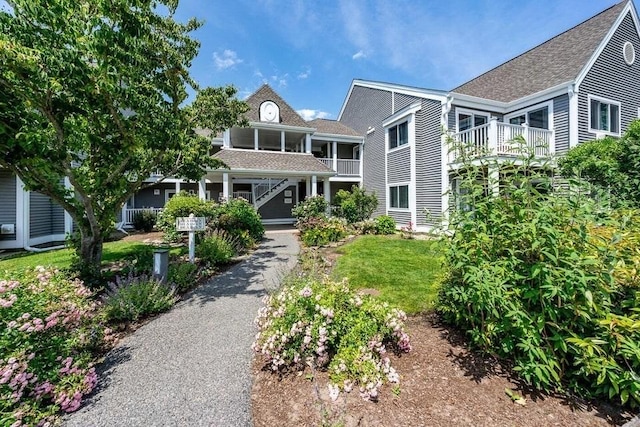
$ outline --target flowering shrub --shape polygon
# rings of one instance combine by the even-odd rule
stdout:
[[[211,225],[215,228],[223,230],[234,236],[248,237],[251,239],[246,239],[246,246],[250,247],[263,238],[265,230],[261,220],[261,217],[254,206],[245,199],[239,198],[226,201],[216,206],[215,211],[215,215]]]
[[[308,246],[318,246],[325,245],[331,242],[335,242],[347,235],[347,229],[345,220],[338,218],[311,217],[303,221],[298,221],[297,226],[300,231],[300,235],[303,242]]]
[[[72,412],[80,407],[82,397],[93,390],[98,380],[91,363],[91,351],[102,346],[105,341],[110,339],[110,331],[101,326],[97,317],[97,306],[91,299],[91,292],[78,280],[70,280],[57,271],[38,267],[6,280],[0,280],[0,424],[4,426],[45,425],[54,421],[55,414],[59,411]]]
[[[155,279],[145,275],[140,276],[130,276],[124,278],[117,277],[115,282],[109,283],[106,293],[103,297],[105,314],[109,320],[122,321],[134,321],[145,316],[165,311],[172,307],[176,300],[173,289],[160,283]]]
[[[181,233],[176,231],[176,218],[181,217],[187,217],[192,214],[197,217],[205,217],[209,219],[215,217],[215,205],[213,202],[201,200],[197,195],[192,195],[182,190],[181,192],[173,196],[165,205],[163,210],[158,214],[156,222],[156,227],[165,233],[165,239],[172,241],[177,241],[181,238]]]
[[[299,221],[304,221],[310,218],[319,217],[325,217],[328,209],[328,204],[324,196],[319,195],[317,196],[312,196],[305,198],[305,200],[296,204],[292,211],[292,215]]]
[[[357,295],[344,283],[322,282],[309,279],[298,279],[298,281],[286,285],[278,294],[265,297],[265,307],[260,310],[255,322],[259,330],[252,348],[264,356],[274,372],[288,368],[303,369],[305,365],[328,369],[330,377],[329,391],[332,399],[336,399],[341,391],[349,392],[356,387],[364,399],[375,399],[383,382],[399,383],[399,377],[386,354],[388,346],[397,351],[408,352],[411,348],[409,338],[402,327],[406,316],[403,312],[376,301],[370,297]]]

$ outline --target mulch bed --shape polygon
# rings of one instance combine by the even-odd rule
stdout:
[[[439,323],[436,315],[410,317],[406,325],[413,347],[410,353],[391,357],[392,364],[401,376],[400,395],[395,395],[387,384],[382,389],[377,402],[363,401],[356,390],[348,394],[342,393],[335,403],[330,400],[326,386],[328,379],[327,372],[294,372],[279,376],[266,368],[263,361],[256,357],[253,363],[254,380],[252,392],[252,407],[254,426],[259,427],[284,426],[489,426],[598,426],[622,425],[634,416],[615,405],[592,403],[568,396],[542,394],[530,390],[497,361],[469,350],[463,337],[456,331]],[[324,260],[320,269],[329,272],[336,259],[335,248],[326,248],[311,254],[313,258]],[[525,398],[525,405],[517,404],[505,393],[506,388]]]
[[[308,370],[301,374],[293,373],[280,377],[264,369],[261,360],[254,360],[254,382],[252,396],[254,426],[321,426],[328,425],[363,426],[603,426],[623,424],[633,416],[614,406],[605,404],[593,405],[576,398],[544,395],[527,390],[496,361],[468,350],[457,333],[438,324],[436,316],[409,318],[407,328],[412,340],[412,351],[399,357],[392,355],[392,364],[401,375],[400,393],[397,397],[388,386],[383,387],[377,402],[363,401],[355,391],[347,395],[341,394],[336,402],[331,402],[326,389],[327,375],[324,371],[314,375]],[[517,404],[504,392],[508,388],[526,399],[524,405]]]

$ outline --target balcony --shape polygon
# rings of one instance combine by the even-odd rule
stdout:
[[[455,163],[465,159],[476,159],[486,157],[515,157],[519,155],[532,153],[535,157],[542,158],[547,157],[555,152],[554,130],[550,130],[530,127],[526,125],[517,125],[499,122],[493,118],[489,123],[462,131],[452,135],[453,142],[449,156],[449,163]],[[520,136],[524,139],[524,143],[517,141]]]
[[[321,158],[317,158],[319,160],[332,170],[337,173],[338,176],[353,177],[360,177],[360,160],[356,159],[343,159]]]

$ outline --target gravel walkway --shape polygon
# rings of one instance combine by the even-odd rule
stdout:
[[[295,265],[299,248],[294,234],[290,231],[270,231],[259,248],[251,257],[196,289],[170,311],[154,320],[123,340],[107,357],[100,370],[98,390],[81,410],[65,418],[65,425],[87,427],[102,426],[248,426],[252,424],[250,407],[252,342],[255,334],[253,322],[266,288],[276,287],[281,277]]]

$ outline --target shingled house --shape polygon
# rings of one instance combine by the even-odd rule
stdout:
[[[130,223],[135,213],[143,209],[161,209],[171,196],[182,190],[213,200],[243,197],[255,205],[266,223],[291,223],[291,207],[306,196],[320,194],[330,200],[337,190],[359,184],[376,193],[379,199],[377,214],[390,214],[402,227],[411,223],[419,230],[428,230],[443,219],[449,206],[448,191],[454,189],[459,152],[448,152],[443,131],[482,155],[506,161],[513,157],[513,137],[522,136],[540,158],[563,154],[581,142],[608,135],[620,136],[640,113],[640,64],[635,60],[640,44],[638,15],[632,0],[624,0],[557,36],[452,90],[436,90],[363,80],[353,80],[336,121],[326,120],[304,121],[269,85],[264,85],[248,98],[250,127],[233,128],[212,137],[212,149],[230,168],[222,170],[207,170],[199,182],[167,179],[134,195],[118,214],[124,224]],[[20,179],[0,169],[0,194],[5,202],[0,208],[0,249],[32,246],[60,240],[71,230],[71,218],[45,196],[23,191]]]
[[[455,140],[479,154],[505,162],[513,159],[513,139],[521,135],[539,158],[561,155],[581,142],[609,135],[619,137],[632,121],[640,116],[640,65],[636,59],[636,53],[640,48],[639,24],[636,10],[631,0],[625,0],[561,34],[450,91],[431,90],[386,83],[358,80],[353,81],[339,115],[339,121],[364,136],[363,161],[364,165],[363,186],[376,192],[379,199],[378,214],[390,214],[401,225],[414,224],[418,230],[426,230],[439,223],[449,207],[448,190],[455,189],[456,169],[460,166],[459,151],[448,152],[443,129]]]

